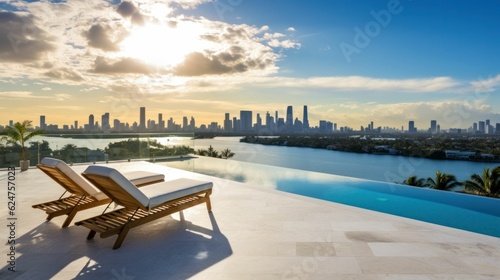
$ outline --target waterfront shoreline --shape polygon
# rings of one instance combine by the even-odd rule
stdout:
[[[422,158],[434,160],[444,160],[474,162],[491,163],[500,163],[500,154],[491,154],[477,146],[472,147],[473,151],[458,151],[454,150],[430,148],[422,149],[422,147],[417,147],[408,145],[413,141],[407,139],[389,138],[363,139],[360,141],[366,141],[360,144],[359,138],[355,139],[342,137],[327,137],[299,136],[259,137],[247,136],[240,139],[240,142],[250,144],[258,144],[272,146],[278,146],[319,149],[361,154],[382,155],[399,156],[415,158]],[[471,153],[474,154],[467,158],[450,156],[459,153]],[[429,142],[434,142],[443,141],[443,139],[439,138],[434,141],[425,140]],[[500,143],[496,143],[497,151],[500,152]],[[420,143],[422,139],[414,140]]]

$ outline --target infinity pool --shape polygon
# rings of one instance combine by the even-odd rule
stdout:
[[[201,157],[180,162],[168,162],[168,166],[184,169],[221,178],[247,183],[262,188],[269,188],[296,194],[400,216],[488,235],[500,238],[500,199],[495,199],[464,194],[405,186],[389,183],[364,180],[353,178],[313,172],[264,165],[228,160]]]

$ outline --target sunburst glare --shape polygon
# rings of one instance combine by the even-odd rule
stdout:
[[[179,23],[174,27],[164,24],[149,24],[133,29],[128,37],[122,42],[121,47],[125,56],[135,58],[154,66],[168,69],[174,67],[182,62],[187,54],[196,51],[202,51],[207,44],[199,38],[202,33],[202,27],[198,25],[187,23]]]

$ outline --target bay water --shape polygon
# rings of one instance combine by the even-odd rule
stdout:
[[[193,139],[189,137],[151,137],[148,139],[155,139],[160,143],[168,146],[179,145],[186,145],[198,149],[207,149],[210,145],[217,150],[229,149],[236,154],[231,160],[250,162],[262,164],[338,175],[385,182],[401,182],[413,175],[424,178],[430,177],[434,178],[436,171],[453,174],[460,181],[466,180],[474,173],[481,174],[485,167],[494,168],[499,163],[492,163],[450,160],[436,160],[387,155],[361,154],[320,149],[240,143],[241,137],[216,137],[212,139]],[[38,136],[32,141],[43,140],[48,141],[50,146],[53,150],[60,149],[67,144],[73,144],[79,147],[86,147],[90,149],[103,149],[111,142],[123,141],[130,138],[100,139],[80,139],[56,137]]]

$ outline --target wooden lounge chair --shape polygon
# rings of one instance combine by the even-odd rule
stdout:
[[[58,159],[50,158],[45,157],[37,167],[60,185],[66,190],[59,199],[39,204],[32,205],[33,208],[40,209],[47,213],[47,222],[56,216],[68,215],[62,226],[63,228],[68,226],[74,217],[79,211],[110,203],[111,199],[77,173],[69,166],[65,162]],[[164,175],[162,174],[144,171],[134,171],[123,174],[135,185],[139,187],[153,183],[164,181]],[[72,195],[63,198],[67,191]]]
[[[206,203],[208,211],[211,211],[210,196],[213,184],[214,183],[183,178],[150,185],[138,189],[123,175],[115,169],[102,166],[90,166],[81,174],[107,195],[115,202],[123,206],[123,208],[81,221],[74,223],[77,225],[86,227],[90,229],[87,239],[91,239],[99,232],[102,239],[116,234],[118,236],[114,244],[113,249],[119,248],[124,240],[129,230],[133,228],[157,219],[202,203]]]

